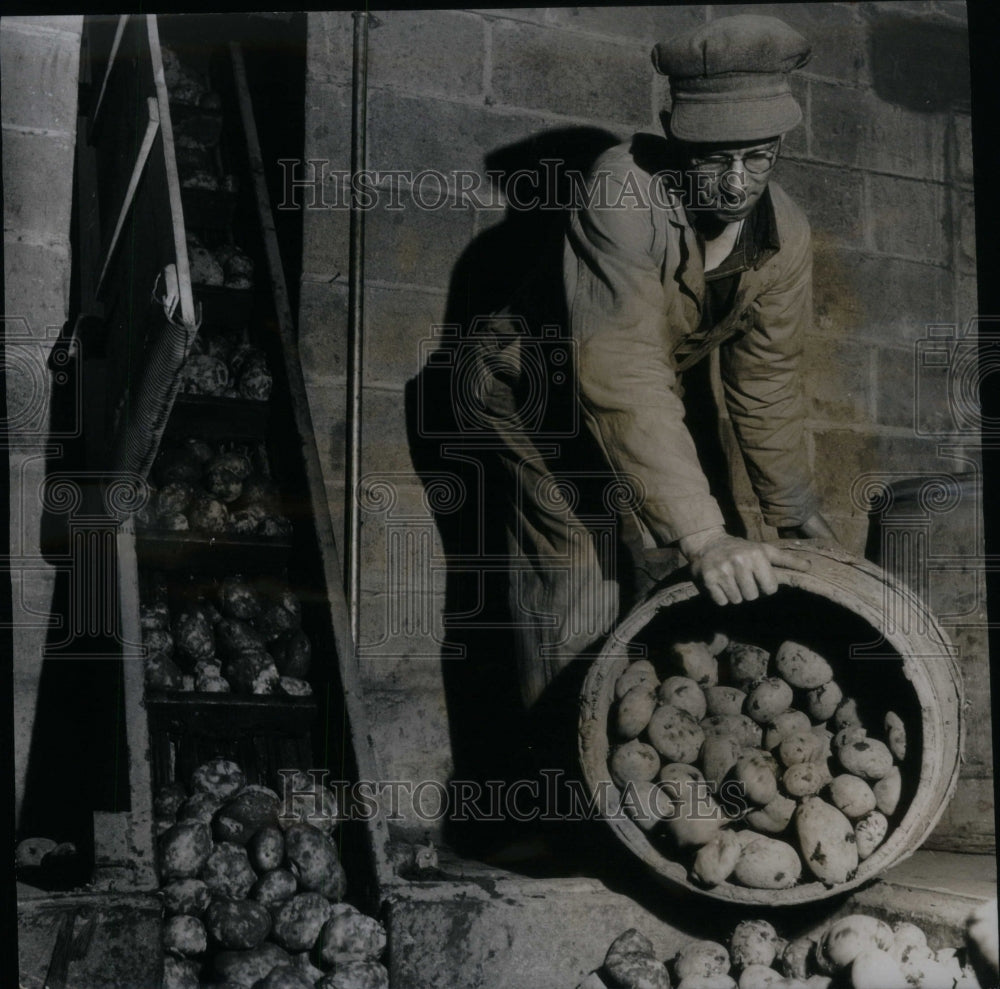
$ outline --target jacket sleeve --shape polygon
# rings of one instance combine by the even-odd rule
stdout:
[[[812,319],[812,253],[808,221],[782,194],[783,214],[791,219],[787,226],[779,228],[783,244],[772,263],[777,269],[776,276],[754,303],[754,329],[722,349],[720,365],[727,407],[766,523],[775,527],[794,527],[804,522],[818,510],[818,501],[813,490],[805,437],[805,403],[800,370],[804,334]]]
[[[637,513],[663,545],[723,523],[721,512],[712,496],[684,420],[684,411],[666,348],[666,304],[661,276],[664,259],[656,256],[651,208],[625,193],[622,206],[591,206],[574,214],[568,232],[565,255],[565,276],[571,328],[577,344],[578,382],[584,417],[617,475],[634,481],[643,498]],[[612,177],[608,184],[608,202],[613,204],[622,185]]]

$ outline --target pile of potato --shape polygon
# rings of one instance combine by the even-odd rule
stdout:
[[[688,858],[690,879],[708,888],[726,882],[759,889],[783,889],[816,879],[831,887],[851,880],[859,864],[885,840],[900,800],[902,781],[899,766],[906,757],[906,733],[901,717],[888,711],[876,739],[861,722],[855,700],[845,696],[828,661],[809,648],[787,640],[772,654],[757,645],[730,640],[720,632],[710,641],[678,642],[670,648],[663,681],[650,660],[633,661],[618,678],[609,715],[610,754],[608,768],[622,795],[622,807],[643,830],[654,836],[667,834],[679,856]]]
[[[233,762],[219,758],[197,767],[187,788],[175,782],[162,787],[155,800],[162,892],[166,918],[163,929],[165,960],[163,989],[348,989],[388,989],[388,974],[379,960],[387,943],[382,924],[345,902],[346,877],[333,840],[338,812],[335,793],[303,772],[292,781],[294,794],[284,804],[276,792],[263,786],[247,785],[243,771]]]
[[[980,985],[965,948],[930,949],[925,933],[913,923],[901,922],[892,926],[869,915],[853,914],[831,922],[816,936],[784,940],[767,920],[742,920],[732,932],[727,944],[700,939],[686,944],[673,958],[665,962],[657,959],[651,942],[634,928],[625,932],[611,944],[602,967],[581,984],[580,989],[713,989],[913,989],[979,989]]]
[[[273,377],[263,350],[249,343],[247,330],[238,332],[218,330],[209,335],[199,335],[180,371],[180,391],[189,394],[266,402],[269,398],[273,385]]]
[[[238,575],[220,581],[214,602],[201,597],[171,614],[166,587],[158,584],[151,600],[140,604],[140,621],[146,654],[145,680],[150,689],[263,695],[308,696],[313,691],[306,679],[311,665],[311,643],[301,626],[301,604],[295,594],[282,585],[274,585],[264,592]]]
[[[179,444],[162,447],[153,466],[147,501],[137,514],[136,523],[139,530],[196,531],[216,535],[253,535],[268,538],[288,538],[292,531],[291,521],[280,512],[280,494],[271,476],[264,453],[241,444],[230,443],[212,444],[192,436]]]
[[[234,244],[224,243],[211,249],[194,232],[188,232],[186,237],[191,279],[195,285],[245,290],[253,288],[253,260]],[[208,174],[196,172],[198,184],[187,183],[188,187],[207,188],[210,184]]]

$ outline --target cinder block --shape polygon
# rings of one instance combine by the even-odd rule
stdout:
[[[5,237],[4,259],[5,316],[9,319],[18,315],[27,320],[29,330],[33,336],[44,338],[48,326],[61,327],[65,320],[68,308],[71,265],[68,246],[60,242],[47,247],[16,240],[9,234]]]
[[[362,469],[365,473],[385,471],[406,474],[414,472],[409,429],[417,427],[410,420],[413,410],[409,408],[402,391],[370,387],[365,387],[363,397],[362,424]]]
[[[395,289],[370,287],[366,294],[366,329],[364,371],[366,380],[375,382],[404,384],[418,374],[426,361],[428,354],[437,349],[432,327],[442,322],[445,297],[407,289]]]
[[[803,118],[802,122],[784,135],[782,145],[783,153],[795,156],[806,156],[809,152],[809,136],[811,125],[810,102],[810,79],[806,76],[794,72],[789,79],[792,92],[802,110]]]
[[[4,186],[4,230],[31,233],[35,241],[65,244],[69,236],[74,157],[72,137],[44,136],[5,131],[3,141],[2,162]]]
[[[348,331],[347,288],[343,280],[336,283],[304,280],[300,284],[299,330],[298,337],[301,365],[307,384],[342,382],[347,375],[347,337]]]
[[[874,348],[859,342],[832,339],[808,334],[805,339],[805,350],[802,362],[804,387],[808,402],[810,418],[823,419],[839,424],[861,422],[871,419],[872,405],[869,393],[871,364]]]
[[[852,5],[795,3],[737,4],[716,9],[713,14],[715,19],[738,14],[753,14],[777,17],[799,32],[810,42],[812,49],[811,58],[802,71],[831,78],[850,84],[857,84],[864,71],[866,56],[866,36],[865,25],[856,15]]]
[[[310,12],[307,16],[307,81],[313,79],[319,80],[349,82],[352,76],[354,19],[348,10]]]
[[[602,121],[613,121],[634,126],[643,126],[648,122],[652,73],[649,55],[638,45],[626,47],[586,36],[531,25],[502,22],[494,26],[492,89],[494,100],[498,103]]]
[[[916,347],[902,348],[886,348],[877,350],[877,389],[874,397],[878,423],[884,425],[912,428],[915,421],[916,377],[918,372]]]
[[[825,512],[837,517],[850,518],[866,517],[867,510],[853,501],[850,487],[861,475],[892,468],[877,455],[878,441],[872,433],[843,430],[814,430],[813,437],[815,451],[814,472],[816,488]]]
[[[951,261],[951,248],[947,234],[947,204],[944,192],[940,186],[873,174],[870,178],[870,210],[867,214],[871,229],[873,246],[879,251],[947,264]]]
[[[945,134],[947,127],[947,114],[919,112],[884,102],[867,90],[849,89],[814,80],[811,87],[811,125],[812,155],[835,164],[847,164],[905,176],[940,180],[945,178]]]
[[[3,88],[2,124],[66,132],[71,139],[75,133],[77,112],[79,59],[80,55],[79,19],[73,18],[77,23],[75,32],[26,30],[19,23],[8,24],[4,17],[4,26],[0,33],[0,84]]]
[[[448,199],[438,208],[424,208],[420,205],[434,207],[447,195],[436,179],[429,189],[415,189],[401,196],[402,210],[390,209],[382,202],[366,214],[366,277],[382,281],[415,284],[446,289],[457,261],[472,238],[474,225],[473,209],[456,206]]]
[[[484,24],[479,16],[458,11],[436,10],[412,11],[403,9],[380,11],[369,35],[368,60],[368,86],[396,88],[408,94],[423,93],[470,98],[478,96],[483,92]]]
[[[863,247],[864,240],[862,176],[859,172],[786,159],[779,160],[775,170],[774,180],[788,192],[809,218],[814,238],[818,243]]]
[[[950,274],[946,269],[912,261],[870,256],[855,252],[827,248],[817,243],[814,267],[814,311],[816,328],[823,333],[870,339],[883,344],[900,344],[924,337],[928,323],[952,322],[954,289]]]
[[[669,6],[643,5],[614,7],[592,6],[547,8],[547,23],[561,27],[614,37],[636,38],[649,46],[699,26],[705,22],[705,9],[699,5]]]
[[[305,115],[304,158],[319,158],[327,161],[326,170],[330,172],[337,169],[346,170],[350,168],[351,152],[352,99],[350,86],[335,82],[307,78]],[[300,177],[312,179],[313,173],[300,169]],[[333,195],[325,197],[327,202],[333,201]]]

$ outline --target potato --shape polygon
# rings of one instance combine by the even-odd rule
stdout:
[[[224,948],[233,949],[251,949],[257,947],[267,936],[271,929],[271,916],[266,908],[254,901],[235,901],[227,899],[214,899],[205,913],[205,925],[211,937]]]
[[[707,714],[711,715],[730,714],[741,714],[748,695],[737,687],[716,685],[705,688],[703,696],[706,702],[706,709],[699,715],[692,711],[699,720]]]
[[[893,945],[894,937],[891,928],[884,922],[868,915],[852,914],[833,922],[821,935],[815,949],[815,960],[821,974],[831,975],[852,964],[858,955],[867,950],[889,951]]]
[[[180,822],[169,829],[160,838],[160,874],[162,879],[183,879],[196,877],[208,859],[212,851],[212,842],[210,830],[205,823],[193,822]]]
[[[763,965],[753,964],[744,968],[740,975],[738,983],[738,989],[769,989],[769,987],[776,987],[785,982],[783,976],[773,968]]]
[[[711,841],[727,823],[727,818],[706,785],[693,783],[681,787],[679,798],[674,805],[673,815],[666,823],[666,828],[680,848],[699,847]]]
[[[258,878],[249,862],[245,849],[239,845],[227,842],[221,842],[216,844],[201,871],[200,876],[214,895],[236,900],[245,898]]]
[[[661,764],[659,755],[653,747],[636,739],[615,748],[609,760],[609,767],[613,781],[620,787],[624,787],[629,781],[650,781],[655,778]]]
[[[681,980],[675,989],[737,989],[737,983],[732,977],[727,974],[717,974],[704,978],[689,978]]]
[[[741,714],[736,715],[715,715],[704,718],[699,724],[706,737],[713,735],[730,735],[743,747],[760,748],[763,740],[763,730],[748,716]]]
[[[793,687],[806,690],[817,688],[833,679],[833,671],[828,662],[818,654],[801,644],[786,640],[775,653],[775,667],[780,676]]]
[[[861,952],[854,960],[851,967],[851,984],[854,989],[909,989],[910,985],[902,971],[892,957],[886,951],[869,949]]]
[[[783,739],[778,747],[778,756],[784,766],[790,767],[800,763],[812,762],[819,756],[821,741],[810,731],[789,734]]]
[[[260,828],[252,837],[247,845],[250,862],[255,871],[260,875],[279,868],[284,860],[285,845],[282,831],[275,826],[268,825]]]
[[[860,741],[864,741],[867,737],[867,731],[863,728],[859,726],[848,726],[839,729],[833,737],[831,744],[832,751],[837,754],[841,749]]]
[[[688,677],[674,676],[666,679],[659,687],[657,691],[657,698],[661,704],[669,704],[686,711],[699,721],[705,716],[707,708],[706,695],[698,684],[692,679]],[[709,690],[715,690],[720,688],[710,686]]]
[[[265,978],[270,971],[277,966],[290,964],[291,960],[289,954],[275,944],[264,942],[255,948],[244,951],[224,951],[216,953],[212,958],[212,967],[220,980],[249,989],[259,980]]]
[[[333,834],[340,818],[340,812],[336,792],[309,773],[299,771],[284,779],[284,799],[278,819],[279,827],[286,830],[295,823],[307,823],[327,834]]]
[[[685,782],[691,781],[700,782],[706,778],[696,765],[681,763],[667,763],[662,766],[657,775],[657,780],[664,782],[672,781]]]
[[[855,832],[857,843],[859,860],[863,860],[869,857],[885,838],[888,832],[888,820],[880,811],[873,810],[855,824]]]
[[[647,726],[657,704],[656,694],[650,686],[645,684],[638,684],[626,693],[618,703],[615,715],[615,726],[618,737],[624,740],[636,738]]]
[[[670,650],[671,665],[679,674],[692,679],[701,687],[716,685],[719,680],[719,664],[717,658],[711,653],[704,642],[683,642],[674,644]]]
[[[313,964],[310,952],[300,952],[292,955],[292,965],[296,967],[299,971],[307,977],[310,987],[314,986],[315,982],[323,977],[323,971]]]
[[[323,927],[332,915],[333,905],[322,894],[315,892],[303,892],[293,896],[272,909],[273,925],[273,941],[290,951],[303,951],[312,949]]]
[[[843,698],[843,692],[835,681],[832,680],[808,691],[806,695],[806,709],[810,717],[817,722],[825,722],[833,717]]]
[[[717,631],[712,634],[711,639],[706,643],[706,647],[713,656],[718,656],[730,646],[730,638],[723,632]]]
[[[923,952],[929,952],[926,935],[923,930],[913,923],[902,921],[893,925],[893,945],[887,949],[898,963],[903,962],[910,953],[918,951]]]
[[[724,829],[714,838],[699,848],[690,874],[696,882],[709,887],[717,885],[727,880],[733,871],[742,851],[742,845],[733,832]]]
[[[809,732],[812,727],[808,716],[803,712],[796,710],[789,710],[777,716],[766,729],[763,740],[763,747],[771,751],[779,746],[785,737],[794,734]]]
[[[807,937],[800,937],[787,943],[780,956],[780,969],[786,977],[804,980],[809,976],[808,967],[810,955],[814,949],[814,939]]]
[[[705,736],[697,721],[687,712],[670,704],[661,704],[653,713],[646,728],[646,737],[655,750],[670,762],[692,763],[697,759]]]
[[[784,889],[795,885],[801,876],[801,864],[798,853],[791,845],[778,839],[761,836],[745,845],[733,873],[733,878],[741,884],[752,888],[767,889]]]
[[[665,965],[654,957],[651,948],[648,954],[645,950],[624,951],[615,941],[609,950],[600,971],[610,986],[626,989],[670,989],[670,981]]]
[[[196,879],[189,878],[175,880],[164,885],[161,890],[163,897],[165,912],[169,915],[183,915],[201,917],[211,901],[211,893],[203,881]]]
[[[856,701],[852,698],[845,698],[838,706],[832,718],[834,728],[838,731],[847,727],[863,727],[858,713]]]
[[[858,865],[858,854],[854,830],[849,820],[835,807],[818,797],[812,795],[803,797],[795,816],[795,825],[803,858],[807,867],[817,879],[829,884],[846,882],[854,873]]]
[[[215,758],[196,768],[192,775],[191,782],[192,791],[208,793],[224,801],[234,795],[246,785],[245,774],[235,762],[221,758]]]
[[[884,719],[884,728],[887,744],[895,759],[900,762],[905,760],[907,739],[905,726],[901,718],[894,712],[888,711]]]
[[[197,821],[210,825],[215,814],[222,805],[221,799],[207,792],[196,792],[187,799],[178,811],[178,820]]]
[[[833,734],[821,725],[815,725],[810,730],[818,741],[816,759],[825,760],[832,758],[832,746]]]
[[[207,935],[204,925],[197,917],[186,915],[176,915],[166,920],[162,926],[162,942],[164,951],[178,957],[195,957],[204,953],[207,949]]]
[[[847,774],[842,774],[833,778],[829,787],[830,801],[850,819],[855,820],[863,817],[875,809],[876,805],[875,795],[870,786],[858,776]]]
[[[363,914],[353,906],[341,903],[333,906],[331,917],[322,928],[317,944],[322,965],[338,967],[346,961],[370,959],[377,960],[385,950],[387,938],[385,928],[375,919]]]
[[[641,659],[630,664],[618,678],[615,685],[615,699],[620,701],[628,691],[638,684],[649,684],[654,690],[659,682],[654,666],[649,660]]]
[[[770,657],[767,651],[755,645],[731,641],[725,652],[725,657],[727,668],[727,680],[734,685],[744,690],[751,684],[766,675]]]
[[[795,801],[783,795],[779,794],[764,806],[750,812],[746,818],[747,824],[754,830],[771,834],[779,834],[788,827],[797,806]]]
[[[244,788],[217,811],[213,820],[213,831],[217,841],[229,841],[239,844],[246,844],[260,828],[276,825],[279,808],[279,799],[276,793],[266,787],[253,786]]]
[[[270,908],[291,898],[296,892],[298,888],[298,883],[296,878],[289,870],[278,868],[265,873],[251,887],[250,894],[252,898],[266,907]]]
[[[729,949],[733,965],[740,969],[753,965],[770,966],[775,958],[778,935],[773,926],[764,919],[742,921],[736,925],[730,937]]]
[[[876,799],[877,809],[887,816],[891,816],[896,810],[901,794],[901,788],[902,784],[900,770],[894,766],[886,775],[875,783],[873,789]]]
[[[878,740],[866,738],[843,746],[837,750],[837,758],[846,771],[873,781],[882,780],[893,768],[893,757],[887,746]]]
[[[300,888],[306,891],[315,891],[332,900],[340,900],[346,891],[346,876],[340,862],[336,847],[326,834],[308,824],[294,824],[285,831],[285,852],[289,870],[297,877]]]
[[[782,785],[789,796],[797,798],[817,794],[831,781],[831,775],[825,761],[811,761],[792,765],[784,773],[782,777]]]
[[[758,806],[769,804],[778,795],[777,780],[777,764],[773,756],[761,749],[750,749],[742,753],[731,771],[730,776],[741,784],[743,793],[749,802]]]
[[[172,632],[174,643],[174,657],[187,663],[188,668],[200,660],[207,660],[214,656],[215,648],[214,635],[211,623],[201,609],[192,609],[181,612],[174,618]]]
[[[387,970],[379,962],[371,961],[353,961],[345,963],[334,972],[326,975],[316,983],[315,989],[389,989],[389,978]]]
[[[269,649],[281,676],[303,679],[307,676],[311,667],[311,643],[309,638],[303,630],[299,629],[293,632],[284,634],[270,644]]]
[[[705,779],[719,786],[737,761],[743,749],[741,745],[732,737],[725,735],[709,735],[704,741],[701,752],[701,762]]]
[[[176,818],[179,809],[187,798],[186,788],[178,782],[170,782],[161,787],[154,798],[154,813],[157,818],[164,819]]]
[[[753,685],[748,694],[746,704],[746,714],[760,725],[770,724],[777,717],[790,709],[793,701],[793,692],[788,683],[777,677],[765,677]]]
[[[676,953],[673,966],[675,974],[679,980],[687,979],[704,978],[720,974],[727,974],[731,965],[729,953],[723,945],[709,940],[696,940],[685,945]]]
[[[313,989],[314,984],[300,968],[290,964],[273,968],[265,978],[254,984],[253,989]]]
[[[621,806],[634,822],[644,831],[651,832],[657,829],[672,813],[672,793],[675,792],[670,784],[648,781],[629,781],[622,790]]]

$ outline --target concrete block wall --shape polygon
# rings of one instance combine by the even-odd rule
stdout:
[[[964,6],[963,2],[789,4],[533,8],[376,13],[369,36],[367,135],[369,169],[409,171],[471,169],[483,177],[491,152],[565,128],[595,128],[623,139],[638,129],[657,133],[668,90],[648,61],[653,42],[716,17],[751,11],[779,15],[812,40],[815,56],[794,82],[806,119],[789,137],[775,177],[805,209],[814,227],[815,319],[804,353],[810,455],[826,512],[848,549],[864,552],[868,510],[851,488],[862,475],[975,469],[974,435],[959,436],[960,448],[942,452],[940,439],[915,430],[917,346],[931,324],[965,325],[976,313],[974,215]],[[375,485],[363,502],[363,669],[369,690],[373,729],[387,778],[445,779],[455,766],[443,680],[443,550],[415,463],[413,438],[407,424],[407,394],[423,365],[434,325],[445,320],[454,267],[469,245],[504,219],[503,209],[415,209],[403,183],[403,209],[387,209],[386,185],[378,206],[367,213],[363,472]],[[334,511],[343,513],[349,214],[320,204],[306,211],[300,333],[304,364]],[[305,155],[330,173],[350,168],[351,17],[344,13],[310,14]],[[394,546],[401,525],[428,549],[431,565],[399,572]],[[734,489],[751,531],[763,530],[744,474],[734,471]],[[968,640],[965,661],[985,664],[985,634]],[[987,694],[972,697],[972,725],[988,724]],[[419,590],[404,607],[397,598],[400,576]],[[976,775],[988,770],[989,745],[976,747]],[[331,203],[335,184],[327,178],[322,195]]]
[[[45,17],[7,16],[0,19],[0,111],[3,131],[5,372],[7,391],[6,441],[9,453],[11,508],[9,520],[12,574],[15,812],[20,814],[42,657],[56,572],[42,557],[40,538],[42,508],[40,489],[54,438],[49,435],[49,400],[53,377],[46,364],[54,339],[67,317],[70,279],[70,224],[82,16]]]

